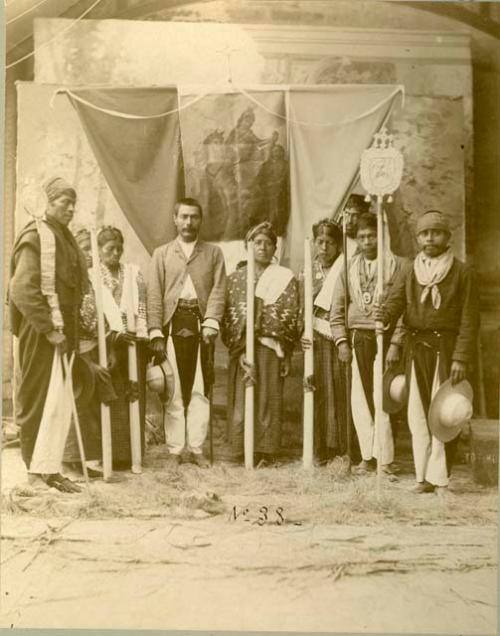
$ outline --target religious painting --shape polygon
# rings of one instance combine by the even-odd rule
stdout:
[[[250,227],[263,221],[271,221],[279,236],[284,235],[288,221],[289,209],[289,172],[285,101],[284,92],[271,91],[242,94],[212,94],[195,101],[192,95],[182,95],[180,113],[182,146],[185,163],[186,195],[197,198],[203,206],[205,220],[203,227],[205,240],[218,241],[242,240]],[[187,108],[182,107],[191,102],[195,102]]]

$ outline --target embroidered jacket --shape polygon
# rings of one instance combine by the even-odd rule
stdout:
[[[255,337],[259,339],[274,339],[280,344],[286,354],[290,354],[298,337],[299,303],[298,283],[293,277],[274,303],[265,305],[261,299],[255,297]],[[245,347],[246,319],[246,290],[247,270],[246,262],[228,277],[226,293],[225,310],[221,328],[221,334],[222,340],[229,350],[231,357],[243,351]]]

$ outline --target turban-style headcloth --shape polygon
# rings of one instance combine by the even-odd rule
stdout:
[[[77,197],[75,189],[65,180],[59,177],[51,179],[45,184],[45,191],[49,201],[50,202],[60,197],[60,196],[67,195],[72,197],[75,201]]]
[[[254,239],[258,234],[263,234],[269,237],[275,246],[277,245],[277,236],[275,231],[271,223],[267,221],[265,221],[251,228],[248,232],[245,238],[245,245],[250,241]]]
[[[417,234],[426,230],[431,230],[431,229],[444,231],[450,234],[450,230],[448,222],[446,218],[440,211],[434,210],[429,210],[419,217],[417,221]]]

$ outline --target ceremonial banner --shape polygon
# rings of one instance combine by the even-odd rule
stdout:
[[[180,148],[177,91],[173,88],[126,88],[122,89],[87,89],[67,91],[69,97],[80,118],[83,127],[103,174],[122,210],[148,252],[176,236],[173,221],[173,207],[177,199],[184,194],[182,155]]]
[[[180,96],[181,109],[180,115],[182,146],[185,159],[186,194],[200,200],[204,210],[203,239],[213,241],[242,240],[250,227],[265,220],[270,220],[280,237],[285,234],[288,221],[289,201],[289,172],[286,127],[285,93],[281,91],[252,91],[246,92],[215,94],[206,95],[184,110],[186,104],[193,101],[193,93]]]

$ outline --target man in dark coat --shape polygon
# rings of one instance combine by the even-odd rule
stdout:
[[[420,249],[413,264],[400,272],[394,283],[382,309],[378,309],[376,318],[392,325],[402,314],[408,337],[407,373],[408,399],[408,423],[411,430],[416,478],[415,492],[423,493],[435,491],[445,492],[454,458],[458,437],[445,444],[432,435],[428,426],[428,412],[433,395],[438,386],[449,378],[453,385],[463,380],[473,360],[479,322],[478,292],[474,274],[470,267],[454,257],[449,246],[450,232],[446,217],[439,211],[431,210],[422,215],[417,221],[417,238]]]
[[[28,470],[30,482],[34,484],[44,483],[65,492],[78,492],[79,488],[59,473],[41,474],[31,471],[30,467],[48,395],[54,356],[77,349],[78,336],[77,329],[80,303],[88,283],[85,258],[67,227],[75,212],[76,192],[67,182],[60,178],[50,179],[45,188],[48,200],[45,216],[38,221],[31,221],[20,233],[15,242],[11,262],[11,278],[9,286],[9,299],[12,333],[18,337],[20,377],[17,388],[16,421],[20,428],[21,450],[23,459]]]

